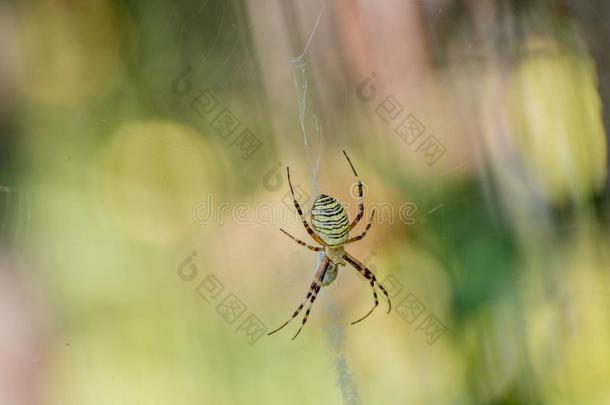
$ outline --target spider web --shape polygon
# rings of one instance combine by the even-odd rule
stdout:
[[[318,180],[318,173],[322,154],[325,145],[321,122],[318,116],[312,112],[306,61],[305,57],[315,34],[326,6],[325,0],[322,5],[314,26],[303,50],[300,54],[292,59],[293,78],[298,97],[299,117],[299,123],[303,139],[304,148],[308,159],[311,171],[311,195],[314,200],[319,191]],[[334,366],[336,374],[336,381],[341,392],[344,404],[361,404],[361,400],[346,358],[345,349],[345,329],[343,324],[344,318],[340,307],[335,301],[333,296],[329,295],[326,307],[332,318],[325,328],[329,350],[329,354]],[[317,136],[318,143],[317,150],[313,150],[308,134],[308,121],[313,122],[313,130]],[[320,253],[316,267],[318,268],[325,253]]]
[[[322,131],[321,122],[317,115],[311,111],[308,107],[310,103],[309,91],[309,84],[306,67],[305,56],[317,29],[325,7],[325,1],[322,6],[313,29],[303,50],[300,55],[292,58],[293,79],[298,95],[299,119],[300,128],[302,133],[304,145],[311,169],[312,186],[311,191],[312,198],[318,195],[318,173],[323,147],[324,149],[324,139]],[[312,148],[308,138],[306,119],[311,118],[315,125],[315,130],[319,142],[316,161],[314,161]]]

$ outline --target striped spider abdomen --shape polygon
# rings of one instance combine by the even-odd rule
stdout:
[[[330,246],[339,245],[347,241],[349,234],[349,220],[346,212],[344,208],[338,200],[324,194],[320,194],[315,201],[312,207],[311,214],[312,225],[320,239]]]

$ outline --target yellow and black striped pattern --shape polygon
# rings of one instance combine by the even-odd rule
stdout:
[[[311,213],[312,219],[312,224],[317,234],[327,245],[332,246],[339,245],[348,239],[349,229],[349,221],[344,208],[335,198],[322,194],[314,202]]]

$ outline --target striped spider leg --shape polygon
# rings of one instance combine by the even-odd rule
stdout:
[[[342,151],[348,162],[353,172],[357,179],[358,191],[359,202],[357,215],[352,222],[349,227],[350,232],[359,222],[364,214],[364,199],[362,183],[351,161],[344,150]],[[367,228],[368,231],[368,228],[370,225]]]
[[[351,323],[352,325],[361,321],[370,315],[378,305],[378,301],[377,292],[375,288],[376,285],[381,289],[385,296],[388,302],[388,315],[391,311],[391,301],[389,296],[386,290],[381,283],[378,282],[374,274],[364,265],[350,254],[346,252],[343,258],[350,264],[366,278],[370,281],[370,285],[373,291],[374,299],[374,305],[369,312],[359,319]]]
[[[309,305],[301,324],[297,332],[292,339],[293,341],[298,335],[307,321],[309,315],[313,304],[322,286],[322,283],[328,270],[331,265],[330,259],[326,256],[324,256],[314,277],[314,281],[312,283],[304,301],[300,304],[293,314],[292,317],[278,328],[268,333],[270,335],[280,330],[284,327],[298,315],[304,307],[305,303],[309,300]]]
[[[291,181],[289,167],[287,167],[287,175],[290,189],[293,200],[293,202],[298,213],[306,230],[313,239],[318,243],[323,244],[322,240],[320,238],[312,229],[308,223],[295,196],[293,187]]]
[[[357,236],[349,238],[349,233],[359,222],[364,215],[364,199],[361,181],[347,154],[343,152],[354,174],[358,180],[358,193],[359,203],[357,215],[351,223],[344,208],[338,200],[333,197],[321,193],[313,203],[311,211],[311,226],[307,221],[295,196],[291,181],[289,168],[287,166],[287,176],[295,207],[307,232],[320,246],[312,246],[296,238],[280,228],[282,232],[299,244],[313,251],[322,252],[320,264],[305,300],[301,303],[290,319],[267,335],[271,335],[284,327],[298,315],[309,299],[309,304],[301,325],[293,339],[298,335],[307,321],[312,306],[321,288],[330,284],[335,280],[338,272],[338,267],[349,263],[369,281],[373,292],[374,302],[373,308],[365,315],[351,324],[359,322],[369,316],[378,305],[377,286],[381,289],[388,301],[389,306],[388,313],[392,310],[389,296],[386,290],[377,280],[372,272],[365,266],[351,255],[345,251],[344,245],[355,242],[364,238],[371,226],[375,213],[374,209],[363,232]]]

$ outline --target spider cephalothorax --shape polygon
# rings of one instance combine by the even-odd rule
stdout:
[[[343,206],[333,197],[321,193],[314,202],[311,211],[311,227],[307,221],[295,196],[291,182],[289,169],[287,166],[287,173],[289,185],[295,207],[307,232],[320,246],[312,246],[292,236],[282,229],[280,230],[298,243],[313,251],[322,252],[319,266],[304,302],[302,302],[289,320],[275,330],[269,333],[269,335],[281,329],[299,314],[308,299],[309,304],[299,329],[293,339],[299,334],[309,315],[312,306],[321,287],[331,284],[336,278],[339,266],[343,266],[348,263],[370,281],[370,285],[373,291],[374,305],[370,311],[352,324],[359,322],[371,314],[378,304],[376,285],[380,288],[386,297],[389,305],[388,314],[392,308],[389,296],[386,290],[376,279],[374,275],[370,270],[351,255],[344,250],[344,245],[357,241],[363,238],[371,226],[374,215],[374,209],[369,222],[361,234],[349,239],[349,233],[358,223],[364,215],[364,207],[362,181],[358,179],[358,194],[359,199],[358,214],[351,223]],[[347,154],[343,152],[356,178],[359,178]]]

